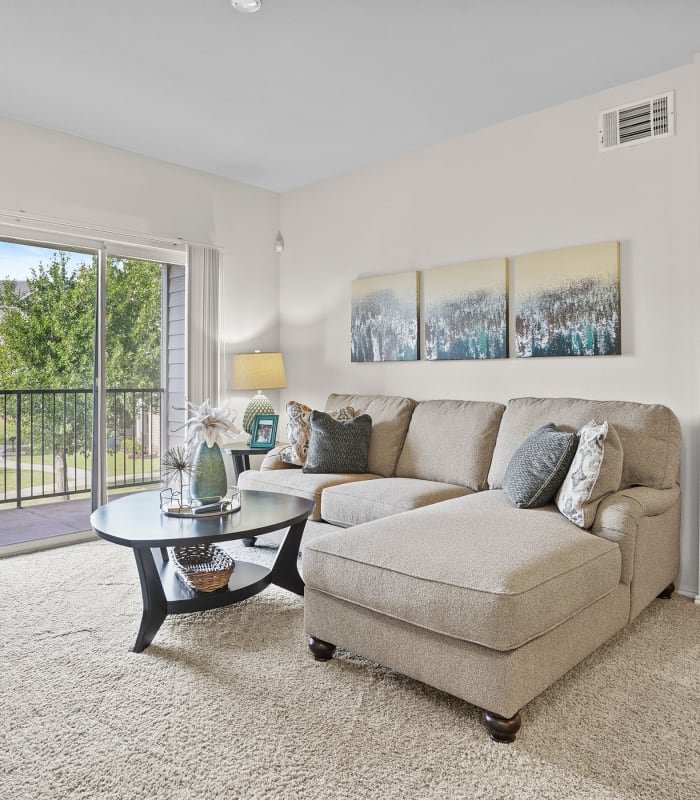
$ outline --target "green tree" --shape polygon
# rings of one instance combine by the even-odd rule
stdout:
[[[48,265],[40,261],[27,280],[28,292],[21,292],[14,281],[6,280],[0,287],[0,386],[6,389],[88,388],[92,385],[95,317],[96,263],[92,258],[70,272],[67,253],[56,252]],[[160,331],[161,269],[159,264],[131,259],[111,258],[107,266],[107,299],[106,332],[107,349],[106,376],[109,387],[158,387],[160,382]]]
[[[6,280],[0,289],[0,384],[5,389],[72,388],[90,387],[92,382],[94,327],[95,265],[82,263],[72,274],[67,267],[68,255],[58,251],[48,265],[41,262],[33,269],[27,281],[28,290],[25,294],[19,291],[14,281]]]
[[[152,388],[160,386],[161,355],[161,268],[159,264],[139,260],[111,258],[108,263],[107,278],[106,348],[107,352],[106,374],[108,387]]]

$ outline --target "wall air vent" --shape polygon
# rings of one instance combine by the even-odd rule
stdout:
[[[635,103],[605,110],[599,114],[599,150],[619,149],[653,139],[674,135],[674,93],[671,92],[642,100]]]

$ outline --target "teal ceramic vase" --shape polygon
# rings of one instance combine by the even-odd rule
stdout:
[[[190,486],[190,496],[202,504],[215,503],[225,496],[227,491],[227,478],[225,466],[219,445],[215,443],[209,448],[205,442],[200,442],[195,453]]]

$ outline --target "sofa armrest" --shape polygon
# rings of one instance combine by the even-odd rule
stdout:
[[[680,489],[678,485],[668,489],[657,489],[641,486],[624,489],[605,497],[599,504],[591,532],[596,535],[616,543],[620,546],[622,558],[621,582],[627,584],[631,582],[634,569],[635,549],[640,526],[644,518],[661,516],[680,502]]]
[[[265,455],[260,466],[260,471],[283,469],[299,469],[296,465],[289,464],[280,460],[278,456],[279,454],[287,445],[282,445],[274,448]]]

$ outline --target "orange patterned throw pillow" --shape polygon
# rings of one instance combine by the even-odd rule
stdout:
[[[304,404],[293,401],[289,401],[286,406],[286,410],[288,418],[287,430],[288,444],[278,454],[279,459],[286,463],[297,466],[305,466],[311,432],[311,425],[310,420],[312,409]],[[339,409],[327,412],[332,418],[341,421],[353,419],[356,413],[352,407],[348,406]]]

